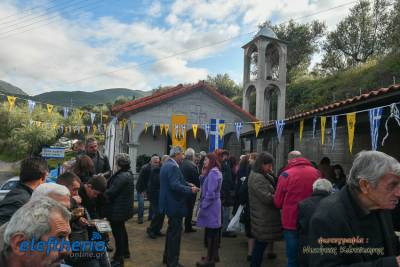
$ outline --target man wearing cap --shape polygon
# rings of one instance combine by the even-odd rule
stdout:
[[[159,197],[160,212],[165,213],[168,217],[168,226],[163,261],[169,267],[177,267],[181,266],[179,263],[180,243],[181,239],[182,225],[183,218],[186,214],[186,202],[187,198],[198,192],[199,188],[190,183],[186,183],[184,178],[179,168],[179,165],[183,158],[183,153],[182,148],[177,146],[172,148],[170,152],[170,157],[162,166],[160,172],[160,199]]]

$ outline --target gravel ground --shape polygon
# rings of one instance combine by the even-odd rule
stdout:
[[[136,214],[135,217],[127,222],[127,229],[129,237],[129,241],[131,254],[131,259],[125,261],[125,266],[129,267],[138,266],[160,267],[165,265],[162,264],[162,259],[165,237],[161,237],[154,240],[147,237],[145,230],[149,223],[137,224]],[[250,266],[246,260],[247,252],[247,248],[246,237],[241,233],[237,238],[223,238],[221,243],[220,254],[221,262],[216,266],[231,266],[229,267]],[[207,253],[203,245],[203,230],[197,228],[197,232],[187,234],[183,233],[182,238],[181,246],[180,263],[186,266],[194,266],[199,259]],[[265,258],[262,267],[284,267],[286,262],[283,242],[275,242],[275,251],[278,255],[277,259],[273,260]],[[167,221],[165,221],[163,231],[165,234]]]

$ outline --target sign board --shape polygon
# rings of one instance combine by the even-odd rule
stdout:
[[[44,158],[48,158],[49,159],[53,158],[55,159],[64,158],[65,156],[65,148],[59,147],[45,147],[47,148],[42,148],[41,156]]]

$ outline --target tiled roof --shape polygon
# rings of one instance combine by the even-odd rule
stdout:
[[[150,106],[154,105],[159,104],[167,100],[190,92],[196,90],[205,90],[215,96],[217,100],[247,117],[252,121],[258,121],[254,116],[237,105],[228,98],[219,93],[213,86],[209,84],[204,81],[201,81],[196,84],[190,85],[185,85],[179,84],[178,86],[156,93],[146,97],[131,101],[121,105],[115,106],[111,109],[115,113],[124,113],[134,111]]]
[[[382,88],[370,91],[371,92],[366,93],[343,100],[314,109],[309,111],[293,115],[285,119],[288,121],[288,122],[306,117],[308,117],[312,115],[330,111],[337,108],[344,108],[349,105],[378,97],[384,95],[395,92],[400,92],[400,84],[396,84],[386,88]],[[267,127],[273,126],[273,122],[267,124],[264,128],[269,128]]]

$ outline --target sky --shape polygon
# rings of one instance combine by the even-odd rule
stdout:
[[[243,51],[241,47],[252,39],[256,32],[259,24],[267,20],[277,23],[282,23],[291,19],[303,23],[317,19],[326,22],[328,29],[332,30],[356,2],[348,0],[154,0],[0,0],[0,79],[19,87],[29,94],[34,95],[50,91],[92,91],[109,88],[127,88],[147,91],[160,86],[169,86],[181,83],[193,83],[219,73],[227,73],[238,83],[242,82],[243,66]],[[315,55],[313,59],[314,64],[320,60],[320,55]],[[325,10],[341,5],[344,6],[329,11]],[[316,15],[319,11],[326,11]]]

